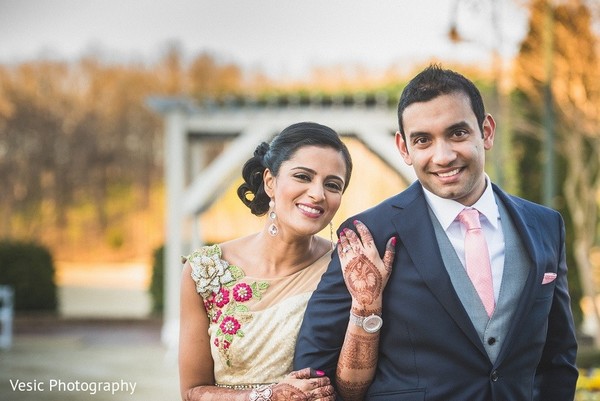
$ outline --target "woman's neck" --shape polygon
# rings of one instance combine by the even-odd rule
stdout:
[[[257,234],[256,239],[257,250],[261,249],[257,254],[260,258],[261,262],[259,262],[261,273],[265,276],[286,276],[301,270],[310,265],[323,254],[325,250],[319,238],[313,235],[300,238],[286,238],[282,235],[276,236],[269,235],[265,230]]]
[[[222,257],[230,263],[243,269],[246,275],[266,278],[283,277],[297,272],[310,265],[325,254],[331,247],[330,243],[324,239],[315,235],[296,237],[287,236],[280,232],[277,236],[271,236],[266,229],[260,232],[244,237],[235,239],[221,244]]]

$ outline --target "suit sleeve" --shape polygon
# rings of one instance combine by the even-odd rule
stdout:
[[[553,300],[548,320],[548,330],[546,342],[536,375],[536,391],[538,395],[537,399],[547,401],[556,401],[573,400],[578,374],[575,364],[577,345],[568,289],[565,247],[565,230],[563,220],[559,218],[560,232],[559,257],[556,283]]]
[[[351,304],[351,298],[344,281],[337,252],[334,251],[332,259],[317,288],[309,300],[297,340],[294,359],[294,371],[307,367],[323,370],[334,383],[336,369],[339,356],[348,323]]]

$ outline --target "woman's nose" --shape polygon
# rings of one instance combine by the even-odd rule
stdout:
[[[314,184],[309,187],[308,194],[310,198],[316,201],[321,201],[325,196],[325,192],[322,184],[318,183],[315,182]]]

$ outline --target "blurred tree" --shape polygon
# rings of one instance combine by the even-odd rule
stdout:
[[[522,102],[523,117],[519,122],[520,129],[519,144],[528,157],[521,160],[523,190],[533,199],[540,201],[543,188],[539,184],[549,156],[543,147],[545,141],[552,140],[556,145],[547,151],[556,152],[559,168],[555,168],[552,177],[561,189],[557,195],[551,199],[554,206],[562,211],[568,225],[569,256],[574,260],[583,294],[591,299],[596,299],[598,292],[593,279],[593,267],[590,262],[590,251],[597,242],[598,214],[598,196],[600,192],[600,88],[600,68],[597,37],[592,30],[594,23],[590,10],[584,0],[573,0],[555,3],[548,0],[535,0],[531,2],[530,30],[521,47],[516,63],[515,78]],[[600,322],[595,302],[591,302],[593,316]],[[550,42],[549,64],[543,61]],[[596,344],[600,346],[600,325],[595,337]],[[544,109],[551,124],[543,125]],[[555,133],[551,137],[544,134],[544,128]],[[548,23],[548,11],[552,20]],[[578,288],[572,292],[577,296]],[[572,275],[571,286],[575,283]]]
[[[73,64],[47,61],[28,62],[0,69],[0,176],[4,188],[0,193],[0,238],[39,239],[64,249],[88,248],[78,244],[101,238],[109,225],[128,231],[132,225],[126,223],[136,211],[149,205],[152,190],[162,183],[162,131],[159,117],[144,106],[147,95],[167,92],[164,81],[156,80],[157,71],[139,66],[108,66],[89,56]],[[135,197],[129,202],[124,202],[123,190]]]
[[[161,118],[146,107],[146,98],[151,95],[214,97],[226,98],[227,94],[240,94],[244,89],[243,74],[236,65],[218,62],[212,55],[202,54],[188,64],[184,62],[180,46],[174,42],[168,44],[162,58],[154,65],[118,65],[105,63],[98,56],[90,55],[75,62],[61,62],[40,60],[0,66],[0,180],[4,189],[0,192],[0,238],[41,240],[62,258],[72,259],[102,254],[105,260],[114,251],[120,251],[122,255],[146,255],[162,241],[162,165],[163,131]],[[263,75],[256,74],[253,91],[269,83]]]
[[[13,71],[6,71],[2,76],[5,100],[10,104],[10,113],[2,115],[1,134],[4,151],[0,160],[0,172],[4,188],[0,201],[5,213],[1,235],[6,238],[16,227],[32,235],[38,233],[44,222],[44,214],[42,199],[55,200],[50,206],[59,223],[64,217],[64,206],[68,203],[69,190],[61,190],[56,175],[61,173],[56,167],[60,165],[61,152],[63,120],[63,115],[68,115],[73,103],[69,96],[68,80],[65,80],[68,69],[66,65],[59,63],[24,63]],[[15,215],[22,217],[20,222],[15,219]]]
[[[174,41],[167,44],[165,52],[157,68],[157,79],[161,81],[164,93],[170,95],[179,95],[185,92],[187,85],[182,54],[181,46],[178,42]]]
[[[213,98],[217,98],[222,99],[228,95],[236,94],[240,94],[244,88],[243,75],[239,67],[233,64],[219,64],[213,55],[206,53],[201,53],[193,59],[189,68],[190,94],[198,99]]]
[[[95,140],[94,146],[88,148],[88,157],[94,160],[94,170],[88,172],[90,178],[94,184],[93,198],[99,200],[98,205],[103,205],[112,184],[134,185],[139,187],[138,206],[145,207],[149,201],[149,191],[154,181],[162,179],[161,166],[162,131],[159,117],[144,106],[146,97],[154,93],[169,93],[172,89],[173,81],[178,79],[166,77],[163,83],[152,78],[154,74],[141,67],[133,68],[125,68],[121,66],[101,66],[94,62],[87,62],[85,70],[85,79],[89,83],[84,94],[88,119],[83,123],[89,126],[84,131],[94,134]],[[102,211],[98,210],[98,220],[102,228],[107,223]]]

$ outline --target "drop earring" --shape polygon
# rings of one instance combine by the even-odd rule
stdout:
[[[269,203],[270,210],[269,215],[270,220],[271,218],[271,223],[268,229],[269,234],[272,236],[276,236],[278,233],[278,228],[275,223],[275,220],[277,216],[274,210],[275,204],[273,200],[272,199]]]
[[[330,229],[330,239],[332,250],[332,251],[335,250],[335,246],[333,234],[334,234],[334,231],[332,222],[330,221],[329,225]]]

